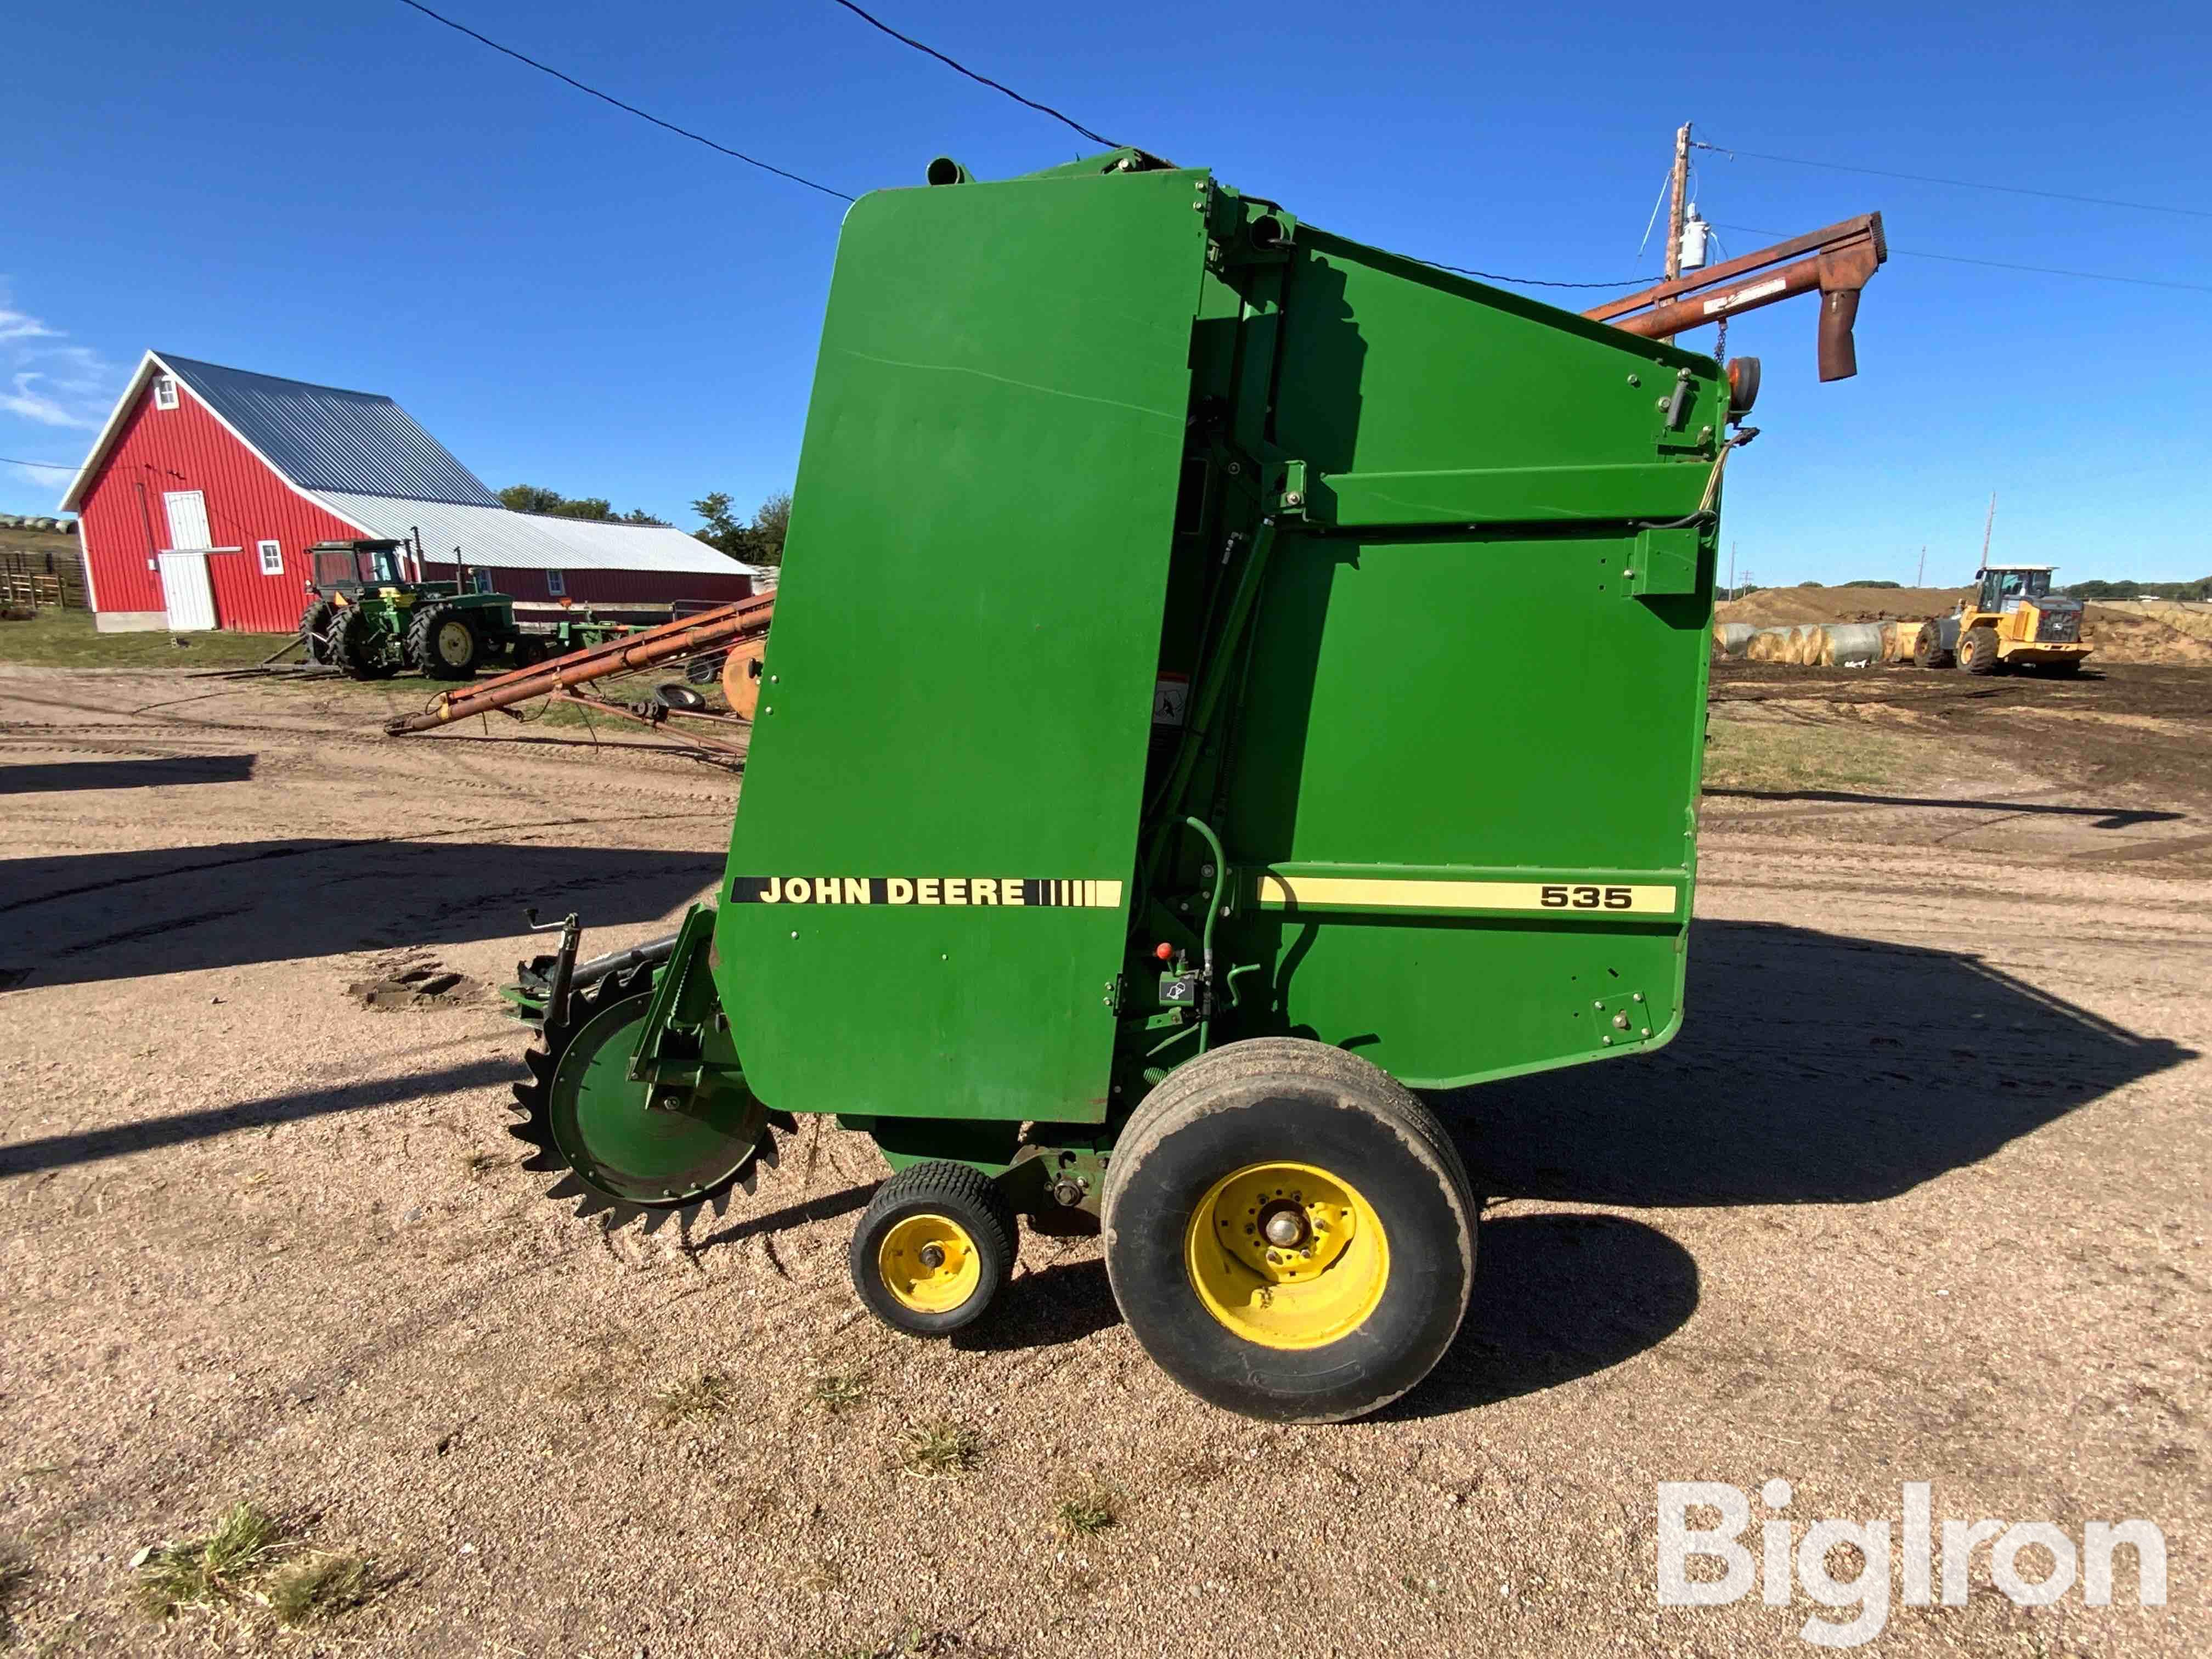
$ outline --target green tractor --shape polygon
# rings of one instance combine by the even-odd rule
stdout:
[[[670,938],[580,961],[577,915],[507,994],[538,1031],[511,1130],[579,1215],[678,1227],[753,1182],[794,1121],[818,1115],[871,1137],[891,1170],[859,1218],[848,1261],[860,1303],[899,1332],[939,1337],[987,1315],[1011,1273],[1021,1231],[1098,1233],[1114,1296],[1135,1338],[1173,1378],[1218,1406],[1269,1419],[1333,1421],[1374,1410],[1419,1383],[1451,1346],[1474,1288],[1479,1194],[1427,1092],[1650,1054],[1683,1022],[1721,476],[1743,402],[1714,360],[1328,233],[1197,170],[1122,149],[1026,178],[984,184],[940,160],[927,186],[865,195],[842,228],[742,794],[720,887]]]
[[[388,539],[321,542],[308,549],[313,578],[307,586],[311,598],[299,623],[310,662],[335,666],[351,679],[382,680],[407,667],[441,680],[465,680],[487,661],[513,656],[522,638],[508,595],[470,591],[460,581],[426,582],[411,573],[406,544]]]

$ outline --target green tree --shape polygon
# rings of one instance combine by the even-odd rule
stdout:
[[[692,508],[703,522],[695,537],[732,558],[755,566],[773,567],[781,565],[791,502],[789,493],[771,494],[749,520],[740,520],[734,511],[732,496],[718,491],[693,501]]]
[[[515,484],[497,492],[501,500],[510,510],[542,515],[560,516],[603,522],[659,525],[666,522],[635,508],[617,516],[607,498],[568,498],[553,489],[529,484]]]

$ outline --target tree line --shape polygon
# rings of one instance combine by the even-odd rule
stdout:
[[[772,494],[749,517],[736,511],[731,495],[717,492],[691,502],[692,510],[703,521],[695,538],[735,560],[756,566],[781,566],[792,498],[787,491]],[[496,492],[507,508],[519,512],[605,522],[665,526],[668,522],[636,508],[617,514],[608,499],[594,497],[569,498],[551,489],[518,483]]]

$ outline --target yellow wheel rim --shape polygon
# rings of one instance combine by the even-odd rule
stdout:
[[[1314,1165],[1279,1162],[1247,1165],[1216,1182],[1194,1209],[1187,1225],[1184,1257],[1192,1285],[1210,1315],[1237,1335],[1261,1346],[1282,1349],[1315,1348],[1340,1339],[1362,1325],[1380,1303],[1390,1271],[1387,1235],[1375,1210],[1353,1187]]]
[[[471,636],[465,624],[448,621],[440,628],[437,637],[437,646],[441,659],[448,663],[458,663],[465,660],[470,652]]]
[[[975,1291],[981,1277],[981,1265],[972,1237],[958,1223],[939,1213],[923,1212],[902,1218],[887,1232],[878,1251],[878,1272],[884,1286],[902,1307],[924,1314],[945,1314],[963,1305]]]

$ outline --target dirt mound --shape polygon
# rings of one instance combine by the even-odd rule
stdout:
[[[1762,626],[1815,623],[1873,622],[1898,618],[1918,620],[1951,609],[1972,589],[1892,589],[1857,587],[1811,588],[1791,587],[1760,590],[1739,600],[1723,602],[1716,608],[1717,620],[1749,622]]]
[[[2189,602],[2166,600],[2099,602],[2093,609],[2154,619],[2198,639],[2212,640],[2212,602]]]
[[[2143,614],[2145,607],[2120,608],[2090,603],[2084,610],[2084,636],[2096,651],[2093,662],[2199,664],[2212,663],[2212,639],[2196,636],[2158,616]]]

